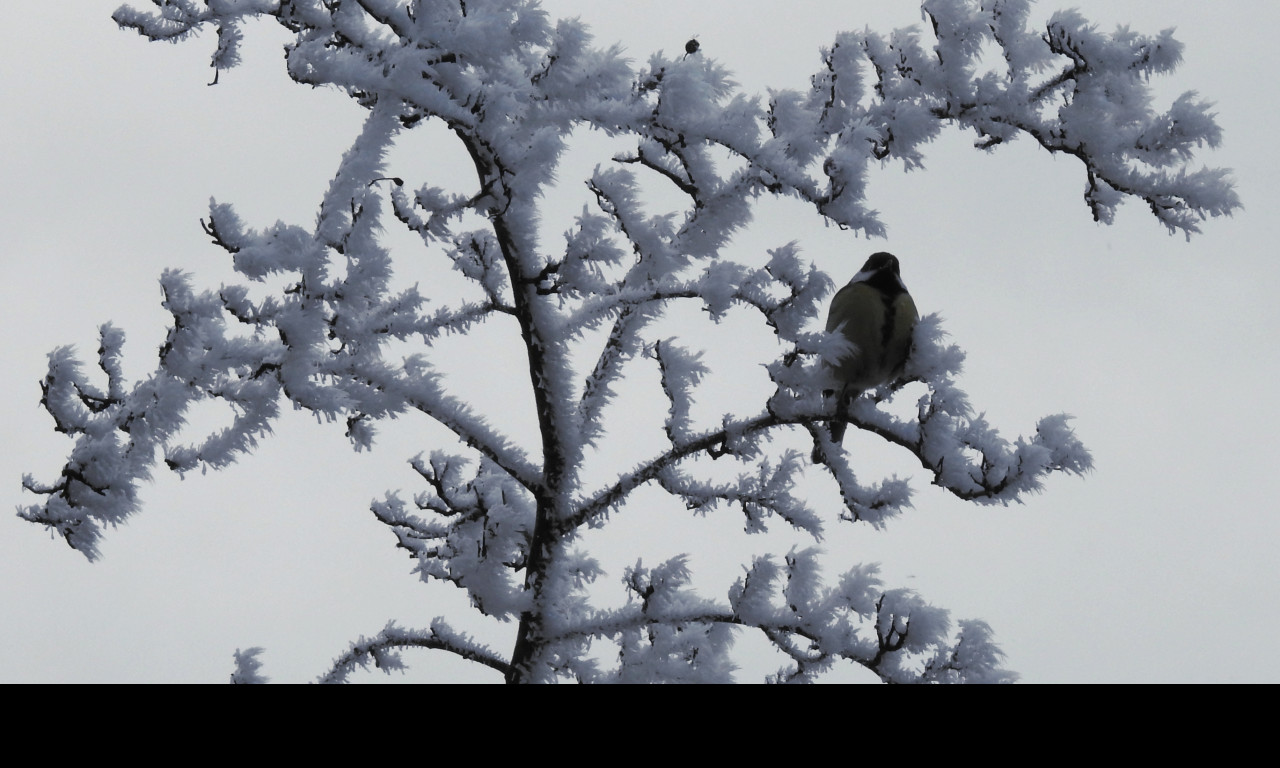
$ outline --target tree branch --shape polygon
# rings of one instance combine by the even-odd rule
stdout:
[[[486,648],[477,644],[465,635],[454,631],[437,618],[427,630],[402,629],[391,623],[373,638],[361,638],[353,643],[349,649],[335,660],[330,670],[318,678],[317,682],[325,684],[345,683],[356,666],[367,668],[370,662],[388,674],[392,671],[404,668],[396,651],[406,648],[421,648],[447,651],[461,658],[490,668],[504,675],[510,673],[510,664]]]

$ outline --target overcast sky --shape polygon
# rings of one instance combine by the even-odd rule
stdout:
[[[1245,211],[1209,223],[1190,243],[1169,234],[1138,204],[1125,204],[1112,227],[1094,224],[1081,198],[1085,179],[1079,164],[1019,141],[988,155],[971,149],[972,137],[950,129],[927,149],[926,170],[905,174],[895,164],[873,174],[870,199],[890,231],[886,241],[862,240],[783,207],[765,210],[751,236],[762,249],[792,241],[840,284],[875,250],[892,250],[921,311],[939,313],[968,358],[963,384],[976,407],[1010,438],[1033,429],[1038,417],[1065,410],[1095,457],[1096,470],[1084,478],[1052,477],[1044,493],[1014,507],[973,508],[917,480],[917,507],[881,531],[836,531],[823,545],[843,562],[880,561],[889,586],[910,586],[957,618],[985,618],[1025,682],[1280,681],[1277,480],[1276,336],[1280,328],[1275,247],[1277,85],[1258,63],[1280,21],[1280,4],[1260,2],[1040,1],[1036,17],[1073,5],[1107,30],[1124,23],[1146,33],[1174,26],[1186,48],[1182,70],[1155,83],[1165,103],[1189,89],[1216,103],[1225,147],[1202,157],[1209,165],[1234,167]],[[161,46],[115,28],[103,3],[22,3],[0,28],[0,97],[7,106],[0,155],[0,257],[4,264],[1,486],[8,509],[34,501],[19,490],[23,472],[50,480],[70,447],[38,404],[47,351],[69,343],[92,355],[97,325],[110,319],[127,331],[126,372],[135,379],[149,371],[167,326],[156,280],[166,266],[190,270],[201,288],[233,279],[228,263],[198,228],[211,196],[233,204],[252,227],[280,220],[309,227],[326,184],[359,127],[363,113],[338,92],[296,86],[283,74],[283,32],[262,24],[248,29],[245,63],[209,87],[209,39]],[[6,514],[0,521],[0,681],[224,681],[236,647],[265,646],[265,673],[282,683],[312,679],[359,634],[373,634],[391,619],[411,627],[466,607],[455,590],[418,584],[390,535],[366,510],[388,488],[417,489],[403,461],[441,435],[417,420],[400,420],[373,453],[353,455],[339,428],[289,412],[257,453],[226,472],[178,479],[164,474],[144,491],[144,512],[108,536],[94,565],[39,528]],[[748,92],[804,86],[837,29],[882,30],[920,22],[914,4],[848,0],[548,2],[552,16],[581,16],[602,43],[620,42],[637,61],[697,35],[704,53],[728,65]],[[737,547],[698,520],[673,541],[650,520],[620,519],[618,531],[657,539],[643,557]],[[468,173],[455,148],[416,137],[392,158],[391,171],[415,177]],[[865,437],[851,442],[873,471],[910,473],[909,459]],[[408,679],[495,679],[425,653]],[[512,628],[461,621],[506,653]],[[705,343],[722,356],[730,343],[712,334]]]

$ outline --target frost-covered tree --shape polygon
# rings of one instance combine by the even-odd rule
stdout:
[[[902,479],[867,480],[819,426],[837,417],[915,458],[935,484],[968,502],[1005,504],[1037,490],[1050,472],[1083,473],[1091,460],[1062,415],[1043,418],[1030,435],[1009,442],[972,409],[954,381],[963,357],[933,315],[921,319],[904,380],[854,400],[842,413],[816,387],[822,358],[848,351],[819,330],[832,283],[786,242],[744,253],[728,247],[766,197],[793,197],[840,228],[880,237],[885,230],[864,197],[868,168],[892,161],[921,168],[923,147],[948,125],[972,130],[984,151],[1019,138],[1080,160],[1091,215],[1108,223],[1123,198],[1139,198],[1171,232],[1193,233],[1202,219],[1231,213],[1239,205],[1225,170],[1190,168],[1194,151],[1221,138],[1206,104],[1189,94],[1155,111],[1146,80],[1177,65],[1182,48],[1169,34],[1103,33],[1069,11],[1032,30],[1027,0],[925,0],[926,29],[837,34],[805,91],[771,91],[766,100],[739,93],[723,67],[696,48],[635,67],[615,48],[595,48],[581,22],[551,22],[534,0],[155,0],[153,10],[118,9],[115,20],[151,39],[175,41],[212,28],[217,71],[235,66],[245,21],[269,17],[296,35],[285,51],[288,74],[298,83],[339,88],[367,110],[367,119],[324,194],[314,226],[248,227],[228,203],[212,203],[203,228],[248,283],[200,291],[178,270],[163,275],[164,305],[174,318],[153,375],[133,383],[121,374],[122,332],[104,324],[97,358],[106,386],[93,383],[70,348],[52,352],[42,403],[75,447],[54,481],[23,480],[42,500],[19,511],[94,560],[103,531],[138,511],[138,486],[159,462],[178,473],[226,467],[267,435],[284,404],[342,424],[355,450],[371,448],[379,421],[413,414],[436,421],[457,437],[411,460],[421,487],[409,501],[393,490],[371,507],[425,579],[454,583],[509,643],[497,651],[437,620],[423,629],[394,626],[354,643],[320,679],[339,682],[360,664],[398,669],[404,648],[435,648],[491,668],[508,681],[725,681],[733,678],[732,643],[740,633],[758,633],[789,659],[775,679],[802,682],[847,659],[894,683],[1013,680],[984,622],[958,622],[911,591],[883,587],[874,566],[843,564],[844,574],[823,580],[816,546],[755,559],[725,594],[712,598],[695,589],[686,558],[608,574],[581,542],[649,487],[696,514],[740,514],[747,533],[783,526],[817,540],[829,524],[884,525],[911,503],[911,487]],[[662,319],[687,303],[703,308],[708,323],[750,315],[774,336],[768,395],[711,419],[699,396],[716,374],[701,361],[697,328],[664,335]],[[445,382],[444,371],[467,362],[438,353],[440,339],[486,326],[519,336],[538,441],[522,441]],[[635,465],[603,467],[592,460],[630,414],[618,397],[624,377],[654,371],[654,397],[666,402],[662,448]],[[475,166],[465,190],[404,179],[384,159],[397,140],[435,120],[447,127]],[[584,180],[592,202],[569,222],[540,222],[566,146],[580,128],[596,129],[621,147]],[[393,287],[399,258],[459,271],[474,289],[464,296]],[[235,418],[194,445],[178,436],[192,406],[208,399],[228,404]],[[392,256],[385,227],[405,227],[421,238],[419,252]],[[236,655],[236,682],[260,680],[256,648]],[[621,577],[625,594],[610,604],[595,586]]]

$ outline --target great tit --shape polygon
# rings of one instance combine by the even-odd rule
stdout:
[[[901,278],[898,259],[885,251],[872,255],[850,282],[836,293],[831,303],[826,326],[827,333],[841,332],[854,347],[850,353],[836,360],[824,359],[823,366],[827,379],[824,395],[837,395],[837,413],[843,414],[851,402],[862,392],[894,380],[900,376],[910,353],[914,328],[918,319],[917,309]],[[831,441],[837,445],[841,444],[848,423],[839,417],[829,423]],[[821,458],[815,446],[813,457],[815,464]]]

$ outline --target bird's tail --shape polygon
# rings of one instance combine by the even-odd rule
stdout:
[[[840,446],[847,430],[848,422],[842,418],[828,422],[828,430],[833,446]],[[856,390],[850,391],[846,389],[840,392],[837,407],[837,413],[842,415],[846,413],[852,402],[861,392]],[[811,457],[814,464],[821,463],[821,457],[819,447],[815,442]],[[829,396],[831,390],[824,391],[824,397]]]
[[[828,429],[831,440],[832,446],[840,446],[848,426],[846,421],[833,421],[828,423]],[[822,463],[822,458],[819,447],[815,440],[815,445],[811,454],[811,459],[815,464]]]

